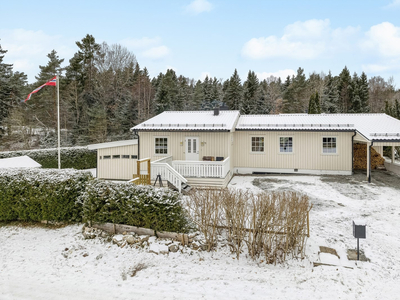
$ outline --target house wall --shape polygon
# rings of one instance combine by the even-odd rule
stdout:
[[[263,172],[274,172],[291,173],[298,169],[297,173],[334,174],[351,174],[352,170],[352,138],[353,132],[320,132],[312,131],[308,132],[288,131],[235,131],[234,147],[235,151],[234,156],[234,171],[240,173]],[[324,154],[322,151],[322,137],[337,137],[337,154]],[[279,148],[279,137],[293,137],[293,153],[280,153]],[[265,143],[264,153],[251,153],[251,137],[264,137]]]
[[[133,178],[133,174],[136,174],[137,166],[137,159],[132,159],[131,156],[133,155],[137,155],[137,145],[131,145],[127,146],[123,146],[107,148],[99,149],[97,151],[97,178],[108,179],[129,180]],[[125,158],[122,158],[122,155],[129,155],[129,159]],[[113,155],[120,155],[120,158],[113,158]],[[104,156],[111,156],[111,159],[104,159]]]
[[[186,160],[185,155],[186,144],[185,137],[199,137],[199,160],[202,160],[203,156],[223,157],[226,158],[232,154],[232,141],[233,137],[231,132],[197,132],[199,131],[191,132],[159,132],[140,132],[140,159],[150,157],[152,161],[157,160],[163,157],[172,155],[174,160]],[[168,137],[168,154],[166,155],[155,154],[155,137]]]

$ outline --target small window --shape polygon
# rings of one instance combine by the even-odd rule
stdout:
[[[137,159],[137,155],[131,155],[131,159]]]
[[[280,152],[283,153],[292,153],[293,151],[293,138],[291,137],[280,137]]]
[[[131,157],[128,155],[122,155],[122,158],[124,159],[128,159]]]
[[[323,137],[323,153],[328,153],[326,154],[332,153],[336,153],[337,151],[337,144],[336,137]]]
[[[252,137],[252,152],[264,152],[264,137]]]
[[[102,158],[105,159],[111,159],[111,156],[110,155],[106,155]]]
[[[155,138],[155,154],[168,154],[168,138]]]
[[[112,158],[115,159],[120,159],[120,155],[113,155]]]
[[[102,156],[99,156],[99,159],[102,159]]]

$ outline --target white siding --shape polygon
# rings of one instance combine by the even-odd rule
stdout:
[[[295,169],[312,170],[343,171],[352,171],[352,138],[353,132],[316,132],[282,131],[236,131],[234,145],[234,168],[241,168],[286,169],[292,171]],[[337,137],[337,154],[324,154],[322,151],[322,137]],[[251,153],[251,136],[257,136],[264,137],[265,141],[265,149],[263,153]],[[279,137],[287,137],[289,136],[293,137],[293,153],[279,153]]]
[[[108,179],[129,180],[133,178],[133,174],[136,174],[137,159],[132,159],[130,155],[137,155],[137,145],[131,145],[125,146],[100,149],[97,150],[97,178]],[[120,155],[120,158],[116,159],[112,159],[113,155]],[[122,158],[122,155],[129,155],[129,159]],[[104,156],[111,156],[111,159],[104,159]]]

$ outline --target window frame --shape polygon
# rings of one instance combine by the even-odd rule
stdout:
[[[250,152],[253,154],[264,154],[265,152],[265,136],[255,135],[251,136],[250,137]],[[262,139],[262,146],[259,145],[254,146],[254,147],[258,148],[257,147],[261,148],[262,147],[262,151],[254,151],[253,148],[253,138],[257,138]]]
[[[279,154],[286,154],[284,155],[290,154],[294,154],[294,137],[292,136],[279,136],[278,139],[278,146]],[[281,138],[291,138],[291,150],[290,152],[286,151],[281,151]]]
[[[158,137],[154,137],[154,155],[157,156],[164,156],[169,155],[169,138],[165,136],[156,136]],[[166,139],[166,153],[157,153],[157,147],[156,143],[157,139]]]
[[[338,155],[338,137],[336,136],[322,136],[322,155]],[[335,139],[335,152],[324,152],[325,147],[324,146],[324,139],[329,139],[327,138],[334,139]],[[326,143],[328,143],[327,141]]]

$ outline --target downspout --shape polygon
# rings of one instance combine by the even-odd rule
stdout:
[[[354,135],[352,137],[352,159],[351,157],[352,161],[352,174],[354,174],[354,137],[355,137],[357,133],[358,132],[354,131]]]
[[[369,171],[368,178],[368,182],[371,183],[371,159],[372,155],[370,154],[373,152],[371,152],[374,141],[372,141],[370,146],[369,147]]]
[[[138,148],[137,156],[137,160],[140,160],[140,137],[137,131],[135,131],[134,134],[135,137],[137,137],[138,142],[138,146],[137,150]]]

